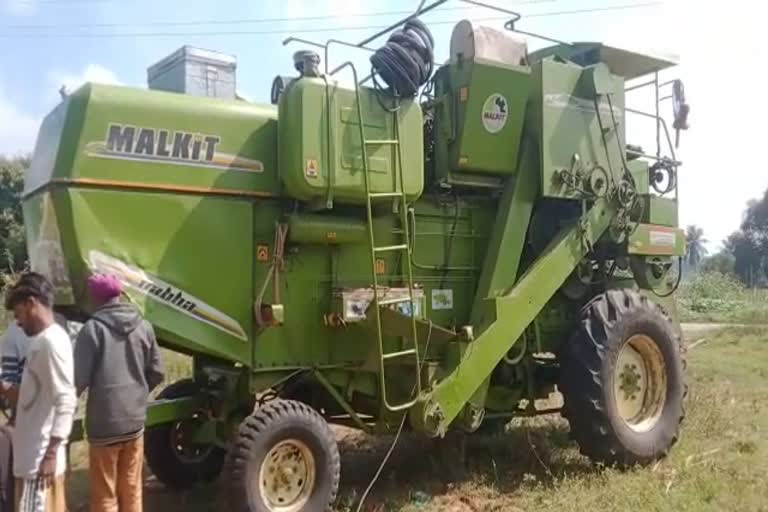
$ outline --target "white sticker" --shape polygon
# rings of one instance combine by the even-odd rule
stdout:
[[[453,289],[432,289],[431,294],[432,310],[448,310],[453,309]]]
[[[308,159],[306,162],[305,172],[305,176],[311,178],[318,178],[318,165],[317,160],[312,159]]]
[[[674,232],[660,231],[650,231],[649,238],[650,236],[650,245],[655,246],[674,247],[676,244],[676,236]]]
[[[508,110],[508,103],[505,97],[497,93],[495,93],[488,97],[483,106],[482,113],[482,119],[483,125],[488,132],[494,134],[500,132],[506,124],[509,115]]]

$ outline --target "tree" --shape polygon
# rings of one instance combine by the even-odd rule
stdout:
[[[738,230],[730,235],[726,240],[724,244],[724,250],[734,256],[734,272],[744,284],[751,287],[755,285],[759,278],[760,271],[763,266],[761,254],[752,233],[748,231]]]
[[[695,225],[689,225],[686,229],[686,258],[688,263],[692,268],[696,268],[707,253],[708,252],[704,244],[708,241],[703,236],[703,229]]]
[[[749,287],[764,286],[768,281],[768,190],[766,190],[762,198],[748,201],[739,230],[731,234],[724,244],[725,250],[734,256],[734,270],[737,276]]]
[[[29,168],[31,162],[29,156],[9,159],[0,155],[0,272],[6,274],[13,271],[17,271],[24,267],[28,260],[21,202],[24,172]]]

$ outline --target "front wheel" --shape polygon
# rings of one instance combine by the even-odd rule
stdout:
[[[335,500],[339,485],[340,471],[340,458],[335,436],[325,421],[315,410],[300,402],[277,399],[264,405],[243,421],[231,448],[225,469],[225,498],[233,512],[310,512],[326,510]]]
[[[145,432],[145,454],[148,466],[157,479],[169,487],[179,490],[188,489],[199,483],[208,483],[214,481],[219,475],[224,463],[225,451],[214,445],[201,445],[193,442],[190,433],[197,427],[196,423],[205,420],[199,414],[181,421],[153,426]],[[157,399],[175,399],[193,396],[199,392],[199,386],[191,379],[184,379],[171,384],[159,393]]]
[[[680,425],[684,416],[683,402],[686,390],[680,340],[669,318],[658,305],[639,293],[629,290],[611,290],[593,299],[585,308],[577,331],[561,355],[560,389],[564,398],[563,414],[569,422],[572,436],[578,443],[583,454],[599,462],[622,465],[645,464],[666,455],[679,436]]]

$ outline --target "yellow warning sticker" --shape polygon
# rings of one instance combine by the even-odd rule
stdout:
[[[307,159],[305,169],[305,176],[309,178],[317,178],[319,175],[319,168],[317,160],[313,159]]]
[[[262,262],[267,262],[269,259],[269,247],[266,245],[259,245],[258,244],[256,253],[257,257],[257,261]]]
[[[385,274],[386,270],[385,260],[381,259],[376,259],[375,266],[376,274]]]

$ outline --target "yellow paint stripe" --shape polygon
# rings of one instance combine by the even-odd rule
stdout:
[[[244,338],[245,334],[239,326],[231,323],[219,317],[213,315],[203,310],[199,307],[197,307],[190,312],[196,316],[197,316],[217,325],[233,334]]]
[[[132,190],[142,190],[162,192],[228,196],[254,198],[273,198],[278,197],[273,194],[267,192],[230,189],[210,188],[178,185],[162,184],[156,184],[87,178],[68,179],[62,178],[54,178],[47,183],[25,194],[24,198],[28,197],[36,193],[50,184],[59,185],[105,188]]]

